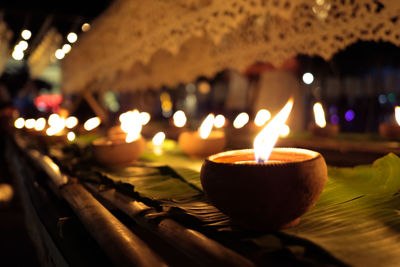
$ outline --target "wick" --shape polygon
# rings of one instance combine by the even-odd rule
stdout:
[[[260,158],[257,158],[256,161],[256,163],[264,163],[268,160],[264,160]]]

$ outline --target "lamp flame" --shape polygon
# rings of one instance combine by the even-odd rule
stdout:
[[[275,144],[279,137],[282,127],[285,123],[290,113],[293,106],[293,100],[289,98],[289,100],[286,104],[276,116],[264,127],[256,137],[254,141],[254,150],[256,162],[261,163],[268,161],[273,148]]]
[[[214,123],[215,116],[213,114],[209,114],[204,120],[199,128],[199,134],[202,139],[206,139],[210,134],[213,127]]]
[[[290,133],[290,127],[286,124],[282,125],[282,127],[280,133],[280,137],[287,137]]]
[[[72,132],[68,132],[67,137],[67,139],[71,142],[75,140],[76,138],[76,134],[75,133],[71,131]]]
[[[84,124],[84,128],[86,131],[90,131],[98,127],[101,123],[101,121],[99,117],[95,117],[88,119]]]
[[[247,113],[243,112],[236,117],[233,123],[233,126],[237,129],[239,129],[243,127],[248,123],[249,119],[249,115]]]
[[[25,120],[21,117],[19,118],[17,118],[14,123],[15,128],[20,129],[22,129],[23,128],[25,124]]]
[[[326,123],[324,111],[322,106],[321,103],[318,102],[314,104],[313,108],[315,120],[315,122],[320,128],[324,128],[326,125]]]
[[[254,121],[255,125],[260,127],[264,125],[271,117],[271,113],[268,110],[264,109],[260,109],[257,113],[255,118]]]
[[[224,116],[220,114],[216,116],[214,122],[214,126],[217,128],[221,128],[225,125],[225,121],[226,121]]]
[[[150,121],[151,117],[149,113],[147,112],[141,112],[140,115],[141,124],[144,125],[145,125]]]
[[[40,118],[36,120],[34,129],[37,131],[41,131],[44,130],[45,126],[46,128],[46,119],[44,118]]]
[[[396,106],[395,109],[395,117],[396,121],[400,127],[400,106]]]
[[[173,121],[175,126],[180,128],[184,126],[186,124],[187,120],[185,113],[181,110],[179,110],[175,112],[173,116]]]
[[[48,123],[51,127],[52,126],[57,124],[57,122],[60,118],[61,117],[57,114],[52,114],[49,116]]]
[[[165,137],[166,137],[164,132],[159,132],[155,134],[152,140],[153,145],[156,146],[161,146],[163,143],[165,139]]]
[[[119,120],[120,118],[121,124],[121,129],[127,134],[125,140],[126,143],[130,143],[140,138],[142,127],[142,121],[141,114],[138,110],[134,109],[136,110],[126,112],[120,115]]]
[[[52,136],[61,132],[64,130],[66,124],[66,120],[65,119],[60,117],[56,114],[52,114],[49,118],[48,123],[50,126],[46,131],[46,133],[48,136]]]
[[[27,119],[25,122],[25,127],[28,129],[33,129],[35,126],[35,121],[36,123],[35,119],[29,118],[31,119]]]
[[[71,129],[75,127],[78,123],[78,119],[76,117],[72,116],[71,116],[67,118],[66,121],[66,127],[69,129]]]

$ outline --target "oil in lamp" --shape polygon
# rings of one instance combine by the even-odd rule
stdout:
[[[95,158],[99,163],[102,163],[108,166],[123,166],[131,163],[137,160],[143,152],[145,148],[145,139],[141,136],[142,122],[140,115],[140,113],[136,110],[121,114],[120,118],[121,126],[114,127],[109,130],[108,136],[99,138],[92,142],[92,151]]]
[[[381,136],[387,139],[392,140],[400,140],[400,106],[396,106],[395,109],[395,117],[396,123],[383,123],[379,125],[379,132]]]
[[[199,131],[188,131],[181,133],[178,139],[178,142],[184,153],[185,153],[191,157],[200,158],[208,156],[223,150],[226,144],[226,140],[225,135],[223,131],[212,131],[213,126],[215,118],[213,114],[209,114],[204,120],[198,130]]]
[[[314,113],[315,123],[310,123],[308,127],[313,136],[324,137],[333,137],[337,135],[339,131],[339,126],[334,124],[326,123],[325,116],[325,114],[322,105],[318,102],[314,104],[313,109]]]
[[[327,168],[323,157],[318,153],[310,150],[293,148],[272,148],[279,137],[281,129],[289,115],[294,101],[290,100],[282,110],[261,130],[254,140],[254,149],[234,150],[215,154],[205,159],[201,171],[201,182],[208,199],[219,209],[230,217],[233,224],[247,229],[260,230],[280,229],[294,226],[300,222],[300,216],[313,207],[322,191],[327,179]]]

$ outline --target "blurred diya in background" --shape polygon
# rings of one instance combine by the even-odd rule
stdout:
[[[263,230],[280,229],[294,226],[300,222],[300,216],[313,207],[322,191],[327,179],[327,169],[325,161],[319,153],[310,150],[293,148],[273,148],[280,135],[281,130],[291,111],[294,102],[290,100],[283,108],[260,132],[254,140],[254,149],[235,150],[216,154],[206,158],[201,170],[201,182],[208,199],[219,209],[231,218],[232,223],[244,228],[255,230]]]
[[[145,150],[145,139],[141,136],[142,124],[143,120],[141,118],[139,111],[135,110],[121,114],[120,119],[121,125],[112,127],[108,132],[108,135],[97,139],[92,142],[92,152],[95,159],[100,163],[102,163],[108,166],[123,166],[136,161]]]
[[[315,123],[310,123],[308,127],[309,131],[311,132],[313,136],[324,137],[333,137],[337,135],[339,131],[339,126],[334,124],[326,123],[325,114],[322,105],[318,102],[314,104],[313,108]]]
[[[395,118],[396,122],[392,123],[381,123],[379,126],[379,132],[382,137],[389,140],[400,140],[400,106],[396,106],[394,112],[395,110]]]
[[[214,125],[215,117],[213,114],[209,114],[204,120],[198,130],[199,131],[188,131],[184,132],[179,136],[178,141],[179,146],[182,148],[183,152],[191,157],[198,158],[204,157],[220,152],[224,149],[226,144],[226,140],[225,135],[223,131],[212,131],[213,125]]]

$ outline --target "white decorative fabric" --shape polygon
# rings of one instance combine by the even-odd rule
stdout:
[[[222,69],[229,68],[236,69],[240,71],[256,61],[269,62],[278,66],[287,59],[299,54],[318,55],[328,60],[336,53],[358,40],[375,41],[386,41],[398,45],[400,41],[400,0],[189,0],[116,0],[111,7],[94,22],[90,31],[81,35],[77,43],[63,61],[63,89],[68,92],[90,89],[110,88],[120,90],[133,90],[151,88],[158,88],[163,85],[173,86],[179,83],[192,81],[199,76],[211,76]]]
[[[62,41],[62,36],[58,33],[56,29],[52,28],[45,35],[42,40],[36,48],[32,52],[28,59],[28,65],[30,69],[30,73],[31,77],[36,78],[43,73],[46,67],[50,64],[52,60],[56,60],[55,55],[55,51],[59,48]]]

